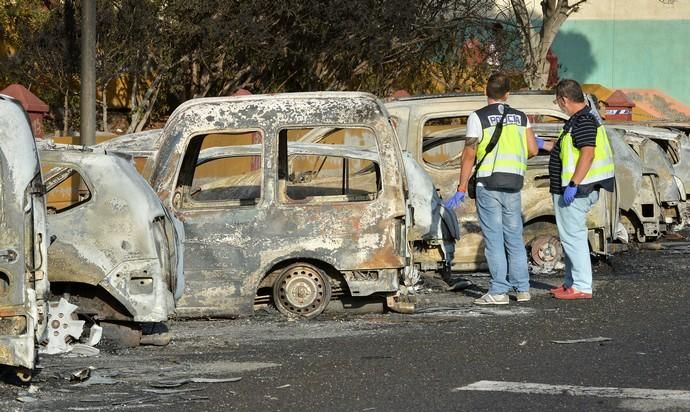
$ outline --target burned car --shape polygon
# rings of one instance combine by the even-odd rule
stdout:
[[[48,197],[48,231],[55,239],[49,250],[49,258],[53,263],[50,274],[53,299],[61,297],[78,308],[76,312],[80,317],[96,321],[106,327],[123,329],[122,333],[130,331],[129,344],[136,344],[141,333],[141,324],[164,322],[175,312],[175,300],[181,296],[184,285],[182,270],[182,245],[184,234],[180,223],[170,216],[150,187],[132,166],[130,158],[96,149],[66,145],[58,145],[44,141],[39,143],[41,163],[44,170],[44,182]],[[68,328],[71,320],[65,318],[62,328]]]
[[[332,298],[380,296],[392,310],[407,311],[412,307],[398,297],[401,284],[408,275],[412,257],[407,242],[408,222],[412,220],[405,195],[407,187],[401,151],[385,110],[374,96],[362,93],[295,93],[264,96],[260,95],[192,100],[178,107],[161,131],[140,135],[145,143],[139,143],[136,137],[124,137],[103,146],[138,155],[144,165],[142,172],[167,207],[183,222],[185,229],[185,291],[178,305],[180,316],[233,316],[251,314],[255,305],[272,303],[284,314],[306,318],[315,317],[325,309]]]
[[[486,97],[478,94],[459,94],[435,96],[405,97],[387,102],[386,106],[397,127],[402,147],[421,163],[443,195],[450,196],[455,193],[460,171],[460,159],[464,144],[467,119],[470,113],[486,104]],[[544,152],[529,160],[522,197],[524,228],[524,237],[530,254],[532,271],[550,271],[562,265],[562,249],[558,238],[552,202],[549,192],[548,165],[548,154]],[[452,269],[461,271],[487,268],[483,252],[483,240],[477,218],[474,200],[468,198],[456,212],[463,238],[457,243]],[[615,195],[606,193],[588,215],[589,240],[593,253],[607,254],[607,241],[617,226],[617,212]],[[545,93],[511,93],[507,103],[525,112],[532,122],[544,122],[558,128],[567,117],[553,102],[553,95]]]
[[[146,171],[147,167],[150,168],[153,166],[153,155],[160,149],[162,129],[153,129],[119,136],[110,140],[107,140],[91,147],[102,149],[111,152],[116,152],[126,154],[132,158],[137,171],[144,176],[151,173]]]
[[[412,286],[418,284],[420,277],[419,268],[432,269],[447,277],[454,257],[456,240],[460,239],[460,229],[453,211],[445,208],[433,181],[420,163],[407,152],[403,150],[403,161],[406,178],[408,183],[407,190],[410,212],[407,237],[414,264],[406,268],[405,285]],[[133,157],[140,172],[145,176],[153,165],[153,155],[159,150],[161,142],[161,128],[122,136],[97,145],[103,148],[129,154]],[[298,138],[300,143],[319,143],[332,129],[324,127]],[[359,173],[373,172],[372,167]]]
[[[47,323],[49,283],[47,275],[48,261],[47,251],[48,245],[45,199],[36,147],[28,118],[18,101],[0,94],[0,146],[1,162],[0,191],[2,195],[0,206],[0,364],[13,367],[19,380],[30,381],[35,361],[35,343],[43,339]]]
[[[663,130],[634,125],[614,124],[605,125],[613,149],[616,169],[616,200],[619,213],[619,225],[615,231],[617,238],[625,243],[630,241],[641,242],[653,241],[665,234],[681,229],[685,223],[683,218],[686,207],[686,189],[682,179],[677,175],[685,165],[681,165],[678,157],[675,165],[671,162],[674,158],[669,153],[672,147],[681,147],[676,135]],[[552,124],[536,124],[533,129],[543,137],[557,137],[561,128]],[[679,146],[673,146],[676,141]]]
[[[671,132],[639,126],[612,125],[608,128],[614,128],[623,132],[625,141],[640,158],[642,165],[642,183],[633,204],[628,208],[621,208],[621,219],[629,234],[639,242],[657,239],[660,235],[683,228],[687,189],[685,185],[687,174],[687,157],[690,153],[687,144],[683,145],[685,138]]]
[[[684,196],[687,198],[690,194],[690,139],[687,134],[690,129],[690,124],[672,123],[662,127],[663,123],[656,126],[648,126],[626,123],[616,123],[609,126],[619,129],[624,130],[626,134],[639,136],[650,140],[660,146],[666,157],[673,167],[673,175],[680,180],[679,187],[682,185]]]

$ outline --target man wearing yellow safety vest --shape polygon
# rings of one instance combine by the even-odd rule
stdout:
[[[599,198],[599,190],[614,191],[614,165],[611,147],[604,127],[591,112],[586,102],[580,85],[574,80],[566,79],[559,82],[556,87],[556,102],[563,111],[571,117],[565,124],[558,140],[551,150],[549,165],[550,184],[559,235],[565,254],[565,270],[563,284],[551,290],[554,297],[560,299],[592,299],[592,274],[586,224],[586,215]]]
[[[456,193],[445,205],[454,209],[464,200],[474,165],[477,159],[476,182],[476,205],[485,244],[485,253],[491,276],[489,291],[473,303],[481,305],[503,305],[509,303],[508,292],[516,290],[518,301],[530,301],[528,264],[523,237],[521,195],[527,159],[538,153],[538,145],[527,117],[524,113],[506,105],[510,87],[509,79],[505,74],[497,73],[489,77],[486,88],[488,105],[474,112],[468,117],[466,139],[462,157],[460,178]]]

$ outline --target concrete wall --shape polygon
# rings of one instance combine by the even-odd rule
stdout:
[[[635,0],[591,0],[582,6],[581,10],[570,17],[562,27],[553,46],[554,52],[558,55],[560,65],[559,76],[575,79],[584,83],[600,83],[611,88],[655,88],[690,106],[690,77],[687,72],[690,61],[690,0],[684,0]]]

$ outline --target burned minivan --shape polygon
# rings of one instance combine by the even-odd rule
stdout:
[[[323,92],[194,99],[177,108],[155,140],[156,147],[142,172],[165,205],[183,223],[186,236],[184,258],[185,289],[176,309],[180,316],[235,316],[253,313],[254,305],[272,303],[284,314],[306,318],[315,317],[324,310],[332,298],[380,296],[393,310],[406,310],[410,307],[396,297],[410,260],[407,238],[408,209],[405,195],[407,187],[400,148],[384,108],[374,96],[363,93],[339,93]]]
[[[47,252],[48,242],[46,227],[46,215],[45,198],[37,152],[31,127],[26,114],[18,102],[9,97],[0,95],[0,194],[0,311],[0,364],[15,368],[17,377],[23,381],[30,381],[35,360],[35,343],[43,338],[47,322],[47,300],[49,289],[47,273]]]
[[[47,196],[48,222],[49,232],[55,239],[49,249],[52,301],[64,298],[64,306],[77,305],[74,315],[97,322],[107,330],[116,330],[131,347],[141,341],[141,325],[166,321],[175,313],[175,299],[180,297],[184,286],[182,270],[182,241],[184,235],[180,223],[170,216],[146,181],[136,171],[129,157],[105,152],[101,149],[55,144],[49,141],[40,141],[39,150]],[[54,325],[61,329],[69,329],[72,321],[76,325],[82,321],[64,318]],[[58,348],[65,342],[57,342],[54,346]],[[58,311],[67,311],[57,305]]]

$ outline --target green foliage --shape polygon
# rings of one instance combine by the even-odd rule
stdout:
[[[476,81],[499,66],[486,63],[490,53],[502,55],[492,23],[487,17],[495,3],[491,0],[268,0],[97,0],[97,84],[103,89],[116,78],[127,83],[132,130],[139,129],[153,116],[162,115],[181,102],[190,98],[217,95],[228,95],[242,87],[256,93],[328,90],[362,90],[384,96],[399,88],[406,88],[412,93],[454,91],[472,89]],[[69,108],[78,88],[80,20],[78,0],[62,0],[49,10],[39,0],[26,1],[41,11],[40,17],[16,31],[17,54],[0,69],[1,74],[32,85],[51,106]],[[0,18],[6,18],[12,7],[4,7]],[[16,4],[10,0],[0,0],[3,5]],[[20,7],[30,12],[32,7]]]
[[[20,29],[36,30],[45,22],[49,15],[49,11],[44,5],[43,0],[0,0],[0,41],[6,48],[15,49],[21,45],[21,36]]]

